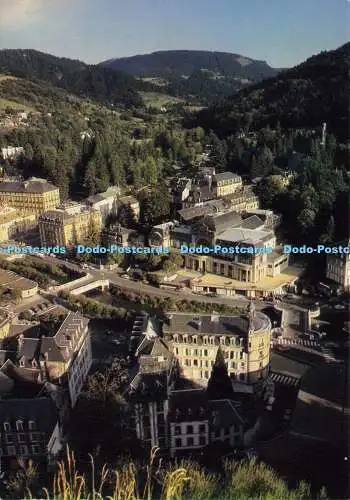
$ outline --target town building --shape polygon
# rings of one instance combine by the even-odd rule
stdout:
[[[117,198],[120,193],[120,188],[117,186],[110,186],[106,191],[87,198],[86,205],[96,210],[100,211],[101,215],[102,224],[105,225],[107,221],[109,216],[116,216],[117,212]]]
[[[206,315],[199,315],[184,313],[172,313],[167,315],[163,325],[163,333],[164,339],[171,348],[178,361],[184,377],[206,387],[219,352],[221,352],[225,360],[227,369],[235,390],[245,392],[261,392],[263,388],[263,382],[267,379],[269,371],[270,353],[271,321],[266,315],[251,308],[249,315],[221,316],[216,314]]]
[[[11,320],[7,313],[2,312],[1,310],[0,317],[0,342],[5,339],[9,336],[11,324]]]
[[[224,198],[230,205],[231,210],[239,212],[258,209],[259,207],[259,201],[253,190],[253,186],[249,185],[247,186],[238,187],[233,194],[228,195]]]
[[[176,390],[172,392],[170,396],[169,423],[169,447],[171,456],[185,456],[201,450],[207,446],[218,442],[225,443],[230,448],[242,447],[244,443],[244,432],[245,422],[239,412],[239,408],[235,402],[229,399],[209,400],[205,389],[194,389]]]
[[[172,203],[177,206],[180,205],[189,197],[192,184],[192,180],[188,178],[184,177],[175,178],[171,186],[171,195]]]
[[[342,290],[346,291],[350,291],[350,253],[333,253],[331,254],[327,254],[326,261],[326,276],[328,279],[341,286]],[[336,247],[340,246],[350,248],[350,240],[346,240],[339,243],[337,243]]]
[[[67,387],[71,406],[75,405],[92,364],[91,340],[88,325],[88,320],[79,314],[69,311],[60,326],[49,330],[40,325],[24,329],[18,338],[18,363],[20,367],[36,373],[39,380],[47,380]]]
[[[70,246],[78,243],[82,243],[87,236],[91,234],[97,235],[101,234],[102,222],[100,211],[86,206],[77,204],[72,206],[46,212],[39,217],[39,229],[41,244],[43,246]]]
[[[47,467],[54,465],[63,446],[63,441],[59,413],[59,399],[58,394],[53,395],[49,384],[36,382],[29,372],[17,367],[8,359],[0,369],[0,457],[1,469],[6,470],[22,468],[31,460],[37,465],[43,465]]]
[[[5,160],[13,160],[24,154],[24,148],[22,147],[9,146],[2,148],[1,147],[2,157]]]
[[[30,214],[34,214],[38,216],[46,211],[56,208],[60,202],[60,196],[58,188],[44,179],[32,178],[26,181],[4,181],[0,183],[0,204],[16,208],[23,213]]]
[[[172,238],[172,231],[176,225],[175,222],[170,221],[162,224],[157,225],[153,227],[148,238],[150,246],[161,246],[169,248],[171,246]]]
[[[30,231],[34,230],[37,226],[37,222],[35,214],[24,213],[17,209],[12,207],[6,206],[8,207],[3,207],[0,211],[0,242],[4,242],[13,239],[17,239],[25,235]]]
[[[178,358],[165,339],[159,336],[159,326],[154,318],[150,318],[146,315],[136,318],[131,337],[134,341],[135,351],[134,356],[136,363],[131,369],[130,385],[127,392],[127,399],[131,407],[133,416],[133,424],[137,438],[150,447],[158,447],[164,452],[173,456],[199,452],[209,445],[218,441],[226,442],[230,447],[242,446],[243,441],[245,422],[239,412],[238,404],[228,399],[210,400],[204,387],[197,386],[190,380],[182,377]]]
[[[191,282],[192,291],[208,293],[221,293],[227,295],[238,293],[251,297],[281,292],[283,287],[289,285],[298,278],[298,274],[284,275],[289,263],[289,255],[283,253],[283,249],[277,245],[274,231],[275,219],[273,212],[264,210],[255,209],[240,213],[226,210],[212,215],[205,215],[196,219],[192,216],[193,223],[174,226],[171,232],[171,245],[176,249],[181,249],[183,245],[190,247],[212,247],[231,248],[236,249],[231,253],[226,252],[206,253],[196,252],[192,253],[188,252],[183,254],[185,268],[202,273],[201,277],[194,278]],[[222,283],[214,276],[222,276]],[[244,247],[245,253],[236,250]],[[198,207],[199,211],[204,207]]]
[[[0,287],[12,291],[18,291],[22,299],[32,297],[38,293],[38,284],[34,281],[30,280],[19,275],[12,271],[7,270],[0,268]]]
[[[135,230],[126,228],[119,224],[114,224],[103,230],[102,237],[107,245],[112,244],[124,247],[131,246],[142,246],[144,243],[144,236],[140,234]]]
[[[242,187],[242,178],[239,176],[231,172],[223,172],[216,174],[213,178],[212,187],[214,191],[217,198],[233,194],[238,189]]]

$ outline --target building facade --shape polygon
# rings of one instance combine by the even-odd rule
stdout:
[[[220,349],[223,355],[229,375],[236,390],[241,390],[248,392],[261,391],[264,380],[268,377],[270,356],[271,321],[267,316],[259,312],[252,312],[248,317],[240,316],[199,315],[176,313],[168,314],[163,326],[163,332],[164,338],[171,348],[178,361],[184,377],[206,386],[210,377]]]
[[[31,460],[36,464],[49,466],[55,463],[63,446],[63,442],[58,408],[54,400],[46,389],[45,384],[35,381],[32,376],[22,369],[15,366],[8,359],[0,370],[0,460],[2,470],[16,469],[26,464]]]
[[[68,388],[71,407],[75,405],[92,364],[91,339],[88,327],[88,320],[77,313],[69,312],[56,332],[41,332],[39,327],[35,332],[32,328],[22,333],[18,340],[18,362],[20,367],[30,370],[37,370],[39,378],[58,383]]]
[[[117,186],[110,186],[106,191],[87,198],[86,203],[89,207],[99,211],[101,215],[102,224],[105,225],[109,216],[116,216],[117,212],[117,198],[120,193],[120,188]]]
[[[350,291],[350,254],[343,253],[343,254],[337,253],[339,254],[328,254],[326,260],[326,277],[331,280],[340,285],[344,291]],[[348,241],[341,242],[336,246],[350,247],[350,240]]]
[[[233,194],[236,190],[242,187],[242,178],[239,176],[230,172],[225,172],[217,174],[213,177],[213,184],[212,186],[214,191],[217,198]]]
[[[182,378],[180,371],[177,357],[164,339],[157,335],[150,319],[146,317],[136,318],[131,338],[137,339],[135,355],[136,363],[127,393],[127,398],[132,409],[134,427],[137,438],[150,447],[159,447],[164,452],[172,456],[198,452],[209,445],[219,440],[225,442],[231,447],[242,446],[245,421],[239,414],[236,403],[229,400],[209,400],[206,390],[202,388],[186,388],[186,385],[192,385],[191,381]]]
[[[42,246],[71,246],[77,243],[83,242],[86,237],[92,232],[97,235],[101,234],[102,224],[102,220],[100,211],[90,208],[79,206],[78,208],[70,209],[62,209],[49,211],[43,214],[39,218],[39,233]]]
[[[32,178],[24,182],[12,181],[5,181],[0,183],[0,203],[17,209],[26,214],[34,214],[38,216],[49,210],[54,209],[60,204],[60,198],[59,189],[52,184],[43,179],[36,178]]]
[[[37,228],[37,220],[35,214],[24,213],[12,207],[4,207],[0,212],[0,242],[4,242],[12,239],[17,238],[36,228]]]

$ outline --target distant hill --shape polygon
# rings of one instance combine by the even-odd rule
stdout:
[[[204,101],[209,102],[228,95],[248,85],[276,75],[277,71],[269,66],[265,61],[259,61],[236,54],[220,52],[185,50],[175,50],[171,51],[161,51],[148,54],[109,60],[101,63],[100,66],[116,69],[144,79],[160,79],[162,85],[167,87],[167,91],[177,96],[195,96]]]
[[[88,65],[80,61],[56,57],[52,55],[33,50],[6,50],[0,50],[0,73],[11,75],[34,81],[39,80],[47,82],[54,86],[62,88],[76,95],[97,100],[104,103],[123,105],[127,107],[132,106],[140,106],[143,102],[138,91],[151,91],[156,88],[152,84],[141,81],[128,74],[105,67]]]
[[[350,42],[335,50],[322,52],[308,59],[303,63],[293,68],[282,72],[276,76],[246,88],[219,103],[199,113],[197,123],[207,129],[213,129],[220,137],[225,137],[243,128],[257,129],[267,125],[274,126],[279,122],[282,127],[308,127],[312,128],[320,126],[323,122],[327,122],[328,129],[344,140],[348,138],[349,94],[349,58]]]

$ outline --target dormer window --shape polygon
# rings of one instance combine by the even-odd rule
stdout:
[[[10,432],[11,430],[11,426],[9,422],[4,422],[4,431],[6,432]]]
[[[18,420],[16,423],[16,430],[20,432],[24,431],[23,430],[23,424],[22,420]]]

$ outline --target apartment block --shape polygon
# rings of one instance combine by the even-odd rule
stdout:
[[[263,381],[267,378],[269,369],[271,325],[270,319],[261,312],[252,311],[246,316],[195,315],[191,314],[175,313],[167,315],[163,325],[163,335],[165,340],[178,360],[184,377],[206,386],[211,375],[212,369],[221,350],[230,378],[236,389],[245,392],[261,391]]]
[[[15,208],[26,214],[34,214],[38,216],[47,211],[56,208],[60,202],[60,196],[58,188],[44,179],[32,178],[24,182],[14,181],[4,181],[0,183],[0,202],[1,204]]]
[[[92,232],[97,235],[101,234],[102,224],[102,220],[100,211],[95,209],[89,208],[83,205],[71,205],[73,206],[46,212],[39,217],[39,229],[41,244],[43,246],[69,246],[83,242],[86,237]]]

